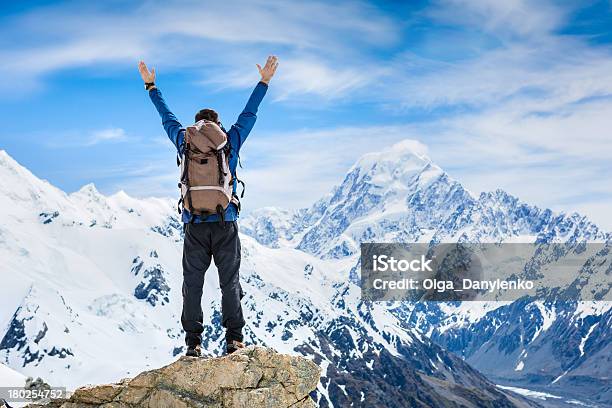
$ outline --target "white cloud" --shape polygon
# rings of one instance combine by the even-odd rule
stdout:
[[[66,130],[59,132],[53,132],[50,134],[46,132],[36,131],[29,133],[30,137],[44,140],[44,146],[51,149],[62,149],[68,147],[75,147],[79,148],[86,147],[90,147],[105,143],[121,143],[134,140],[136,139],[127,133],[124,129],[115,127],[109,127],[95,130]]]
[[[86,145],[90,146],[95,145],[100,143],[112,141],[112,142],[123,141],[127,139],[127,135],[123,128],[107,128],[105,129],[97,130],[92,133],[91,137],[87,140]]]
[[[44,75],[63,69],[108,64],[133,69],[135,61],[144,57],[161,72],[183,67],[198,68],[208,74],[215,72],[231,73],[225,81],[221,75],[216,81],[229,86],[244,85],[239,79],[246,70],[250,85],[257,72],[254,65],[270,53],[280,53],[282,62],[286,57],[288,85],[295,83],[290,93],[307,92],[327,98],[355,85],[357,74],[353,70],[330,67],[349,57],[358,61],[357,54],[363,56],[354,45],[354,39],[359,38],[360,47],[378,47],[393,43],[398,37],[397,25],[389,18],[367,4],[346,1],[335,3],[319,1],[294,3],[288,8],[285,2],[277,0],[231,0],[202,3],[195,1],[149,1],[118,11],[111,11],[94,3],[41,8],[0,27],[0,34],[7,37],[24,32],[43,40],[26,46],[20,44],[0,51],[0,88],[23,91],[27,83],[32,90]],[[300,60],[305,53],[311,55],[307,62]],[[237,72],[236,66],[249,68]]]
[[[291,98],[292,96],[304,94],[316,94],[325,95],[330,99],[343,95],[352,90],[366,85],[378,75],[370,71],[368,74],[358,69],[344,68],[333,68],[320,62],[315,59],[310,60],[304,59],[291,59],[284,62],[282,72],[279,73],[279,85],[280,93],[277,99],[284,100]]]
[[[372,80],[382,76],[384,71],[380,70],[371,70],[367,73],[359,67],[349,68],[336,67],[314,57],[308,58],[300,57],[296,58],[288,57],[282,60],[282,67],[274,77],[273,98],[277,101],[311,100],[312,96],[320,96],[329,100],[333,100],[349,95],[353,91],[360,89],[370,84]],[[212,75],[210,79],[202,82],[217,85],[221,88],[227,87],[238,88],[250,87],[256,79],[253,68],[248,65],[217,75]]]
[[[439,21],[446,23],[460,24],[479,28],[502,39],[529,38],[539,38],[549,33],[560,26],[566,17],[567,13],[565,9],[556,6],[548,0],[440,0],[428,10],[428,15]]]
[[[455,39],[452,33],[427,41],[425,49],[419,48],[420,54],[407,50],[397,54],[389,63],[385,81],[377,81],[379,100],[397,108],[435,109],[442,106],[483,109],[507,109],[526,114],[534,112],[554,112],[586,98],[612,94],[612,49],[608,46],[592,46],[586,37],[557,34],[567,21],[575,6],[535,0],[439,0],[422,14],[436,22],[481,35],[475,41],[476,48],[468,48],[468,44],[462,44],[463,38]],[[428,54],[440,55],[435,49],[448,49],[450,44],[465,50],[460,56],[431,58]]]
[[[459,106],[478,109],[505,108],[526,113],[556,111],[587,98],[612,94],[612,50],[607,47],[594,48],[582,39],[569,37],[551,37],[545,36],[534,42],[527,40],[507,43],[498,47],[480,50],[478,55],[450,61],[431,60],[408,52],[397,55],[389,65],[385,80],[377,84],[378,101],[396,102],[396,107],[428,109]]]

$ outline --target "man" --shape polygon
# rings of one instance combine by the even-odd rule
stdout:
[[[201,302],[205,273],[209,266],[212,258],[217,266],[222,296],[222,324],[226,331],[226,348],[228,355],[244,347],[242,330],[245,324],[240,302],[243,295],[239,280],[241,249],[237,225],[238,209],[232,201],[224,211],[221,218],[218,213],[207,216],[192,215],[185,209],[182,214],[185,230],[182,265],[183,269],[183,307],[181,319],[182,325],[186,333],[187,356],[201,356],[201,344],[203,328],[203,316]],[[230,145],[229,166],[233,182],[232,190],[235,194],[237,187],[236,169],[240,150],[255,123],[257,110],[267,90],[269,82],[275,73],[278,64],[277,57],[271,55],[263,68],[257,64],[261,79],[253,91],[244,109],[233,126],[227,132],[222,126],[217,113],[211,109],[202,109],[195,116],[195,122],[206,120],[214,122],[226,133]],[[139,71],[151,99],[161,117],[163,126],[181,157],[185,149],[185,129],[169,109],[155,83],[155,68],[150,71],[142,60],[139,64]]]

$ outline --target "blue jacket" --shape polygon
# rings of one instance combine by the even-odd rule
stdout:
[[[253,91],[244,109],[238,118],[237,122],[227,131],[222,127],[227,134],[231,145],[229,164],[231,173],[235,176],[238,163],[238,155],[241,148],[253,127],[256,121],[256,116],[258,108],[268,88],[267,84],[259,82]],[[170,139],[176,147],[178,153],[182,156],[185,147],[184,140],[185,130],[181,124],[167,106],[159,90],[157,88],[149,90],[149,95],[161,117],[163,126]],[[185,209],[182,214],[182,219],[184,223],[188,223],[192,221],[196,223],[205,222],[218,222],[220,217],[216,214],[203,218],[199,216],[193,216]],[[238,217],[238,210],[232,202],[225,211],[224,218],[227,221],[235,221]],[[233,189],[236,193],[237,182],[234,182]]]

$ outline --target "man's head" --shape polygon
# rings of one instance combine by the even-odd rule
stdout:
[[[195,122],[198,122],[202,120],[206,120],[214,122],[218,124],[220,124],[219,117],[217,112],[211,109],[206,108],[199,111],[195,116]]]

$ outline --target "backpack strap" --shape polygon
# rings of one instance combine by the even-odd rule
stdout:
[[[193,212],[192,214],[193,209],[191,193],[191,189],[189,187],[189,175],[188,170],[190,159],[189,155],[190,147],[189,143],[187,143],[185,148],[184,157],[185,162],[184,167],[183,174],[181,178],[181,182],[187,186],[187,190],[186,195],[188,207],[191,217],[191,221],[193,221]]]
[[[218,171],[219,177],[218,182],[221,186],[223,183],[224,177],[228,176],[227,175],[223,168],[223,162],[222,164],[223,158],[223,149],[215,151],[218,167]]]
[[[182,195],[182,185],[184,174],[181,174],[180,179],[178,185],[179,190],[180,188],[180,197],[177,204],[177,211],[180,216],[182,214],[181,205],[183,203],[184,199]],[[177,164],[177,167],[180,167],[181,163],[181,159],[179,153],[177,152],[176,160]]]
[[[242,185],[242,191],[240,197],[241,198],[243,198],[245,193],[245,184],[243,181],[239,179],[237,175],[237,171],[235,170],[232,175],[232,183],[236,182]],[[229,138],[228,136],[228,141],[226,146],[223,148],[227,148],[226,154],[228,158],[228,161],[231,156],[232,152],[232,146]],[[238,150],[234,150],[238,160],[238,164],[241,169],[242,167],[240,156]],[[238,202],[237,206],[239,206],[239,202],[238,197],[235,193],[233,193],[233,197],[235,197]],[[231,174],[231,169],[230,172]]]
[[[182,195],[178,201],[177,206],[177,211],[180,216],[182,214],[181,205],[183,202],[183,198]],[[180,183],[179,185],[179,189],[181,187]]]

